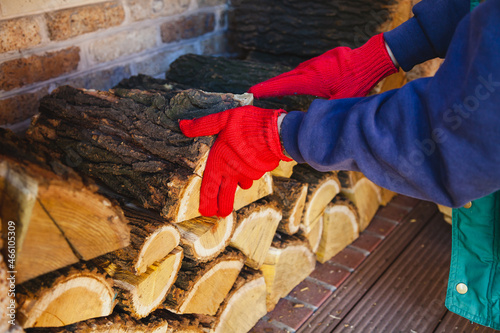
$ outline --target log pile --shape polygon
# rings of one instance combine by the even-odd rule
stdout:
[[[24,139],[2,132],[0,148],[0,211],[3,231],[6,221],[15,220],[19,227],[17,270],[22,282],[17,291],[18,306],[17,320],[29,332],[246,332],[298,284],[314,270],[316,261],[325,262],[351,243],[368,224],[380,205],[387,203],[394,194],[371,183],[362,174],[351,172],[318,172],[304,165],[285,163],[259,180],[248,190],[237,190],[233,214],[225,218],[203,217],[198,214],[199,191],[205,164],[214,137],[185,138],[179,130],[177,120],[197,117],[251,103],[261,107],[305,111],[314,97],[300,96],[254,101],[245,92],[252,85],[291,69],[284,65],[269,65],[252,61],[185,55],[174,62],[164,80],[141,76],[132,77],[108,92],[60,87],[41,102],[40,113]],[[306,37],[295,46],[279,38],[271,43],[277,54],[293,52],[300,57],[309,57],[328,45],[328,49],[353,38],[345,33],[366,18],[357,17],[360,7],[366,15],[370,14],[368,2],[333,3],[338,28],[336,33],[325,31],[325,38]],[[236,15],[249,17],[260,2],[235,1]],[[242,45],[252,50],[251,29],[259,22],[253,22],[247,33],[237,28]],[[379,91],[397,87],[405,78],[387,79],[378,87]],[[308,5],[308,16],[324,11],[318,1],[318,5]],[[370,8],[385,10],[387,2],[378,0]],[[286,49],[297,46],[306,53]],[[308,46],[315,39],[320,44]]]

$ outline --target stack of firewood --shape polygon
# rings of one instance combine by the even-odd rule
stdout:
[[[367,225],[377,210],[391,195],[355,172],[318,172],[307,166],[285,163],[259,180],[248,190],[237,190],[233,214],[226,218],[202,217],[198,213],[199,191],[206,159],[215,137],[186,138],[180,131],[177,120],[196,117],[252,103],[252,95],[202,91],[223,91],[242,92],[231,88],[231,83],[245,77],[249,85],[287,69],[249,62],[187,55],[174,63],[166,81],[143,76],[131,78],[108,92],[61,87],[42,100],[39,114],[24,139],[2,131],[0,150],[0,209],[3,235],[10,220],[16,223],[17,322],[30,332],[144,332],[187,331],[246,332],[298,284],[313,271],[316,261],[324,262],[350,244]],[[256,102],[263,107],[282,107],[289,110],[306,110],[310,96]],[[214,79],[200,78],[204,86],[174,78],[184,66]],[[194,80],[195,74],[184,76]]]

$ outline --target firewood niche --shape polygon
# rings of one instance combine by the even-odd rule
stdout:
[[[231,332],[248,332],[253,325],[314,270],[316,260],[327,261],[356,238],[360,229],[359,211],[364,201],[364,187],[352,187],[364,176],[351,173],[319,173],[293,162],[281,163],[279,167],[255,182],[250,190],[237,190],[233,214],[224,219],[199,216],[198,207],[200,185],[207,156],[215,137],[186,138],[180,131],[177,120],[193,118],[252,103],[252,95],[242,94],[251,85],[285,70],[251,62],[192,55],[185,55],[172,64],[167,81],[141,75],[125,80],[108,92],[61,87],[41,101],[40,115],[36,118],[27,134],[27,140],[40,146],[55,161],[60,161],[100,184],[100,194],[119,204],[130,229],[130,245],[92,259],[89,263],[96,269],[88,273],[106,277],[105,282],[113,285],[114,297],[100,314],[107,317],[97,318],[95,314],[76,316],[59,314],[60,323],[49,322],[49,328],[29,320],[32,316],[28,310],[41,306],[34,295],[55,290],[59,285],[56,280],[41,291],[34,290],[24,294],[24,311],[26,320],[19,323],[30,332]],[[310,96],[292,96],[288,98],[254,101],[261,107],[306,111]],[[338,197],[348,193],[355,192],[355,203]],[[45,279],[46,274],[29,281],[32,287]],[[71,298],[66,298],[63,308],[72,309]],[[56,296],[53,303],[62,306]],[[178,74],[189,70],[190,76]],[[338,232],[346,234],[339,239]]]
[[[214,136],[187,138],[181,132],[178,125],[178,119],[190,119],[252,103],[252,96],[248,94],[239,95],[219,93],[210,93],[194,89],[180,90],[165,88],[161,90],[143,90],[117,88],[109,92],[86,90],[63,86],[41,101],[40,114],[26,135],[31,139],[49,147],[54,158],[65,162],[82,173],[101,182],[108,188],[120,195],[136,200],[142,207],[161,212],[162,216],[172,222],[179,222],[198,217],[199,190],[203,170],[210,147],[214,140]],[[237,209],[266,195],[273,191],[269,175],[254,183],[253,187],[241,195],[237,194],[235,205]]]

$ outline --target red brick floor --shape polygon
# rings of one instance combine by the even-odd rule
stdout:
[[[359,238],[334,257],[323,264],[317,262],[316,267],[309,277],[296,286],[288,296],[280,300],[274,310],[262,318],[250,332],[268,333],[281,332],[373,332],[406,332],[410,333],[445,332],[477,332],[490,333],[496,331],[472,323],[446,310],[444,302],[451,238],[451,228],[443,220],[435,205],[404,196],[398,195],[386,207],[381,207],[367,229],[361,233]],[[429,286],[425,279],[414,278],[411,273],[420,263],[407,262],[421,247],[426,249],[436,246],[425,266],[433,266],[434,282]],[[422,304],[406,304],[405,291],[418,290],[418,297],[434,297],[431,313],[419,316]],[[420,289],[432,287],[436,295],[424,291],[420,295]],[[406,317],[397,315],[398,312],[407,313]],[[385,295],[388,300],[380,301],[378,306],[376,300],[383,300]],[[396,294],[388,295],[387,288]],[[421,288],[411,284],[422,284]],[[402,282],[404,289],[398,289]],[[425,259],[427,254],[420,254]],[[416,256],[415,261],[421,260]]]

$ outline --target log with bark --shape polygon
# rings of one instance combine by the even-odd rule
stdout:
[[[359,218],[356,207],[351,202],[344,198],[340,197],[336,197],[325,209],[323,216],[323,230],[319,246],[316,252],[316,256],[319,262],[324,263],[341,251],[355,240],[359,235]]]
[[[183,261],[182,266],[175,283],[162,306],[166,309],[179,314],[198,314],[215,315],[220,305],[224,300],[237,278],[244,264],[244,257],[241,253],[228,249],[215,259],[206,263],[199,263],[186,259]]]
[[[391,0],[378,0],[374,1],[362,0],[342,0],[338,1],[316,0],[307,2],[295,0],[286,1],[274,0],[236,0],[232,2],[234,8],[230,20],[230,29],[235,35],[235,39],[240,47],[246,50],[254,50],[279,56],[283,58],[290,55],[311,58],[338,46],[359,47],[370,37],[379,32],[387,31],[391,25],[392,15],[399,2]]]
[[[292,178],[308,184],[308,192],[302,222],[303,227],[310,227],[314,225],[322,215],[325,208],[328,204],[340,191],[341,186],[336,172],[320,172],[305,164],[299,164],[294,167],[293,171]]]
[[[366,177],[356,174],[351,176],[347,175],[342,176],[343,182],[343,186],[341,190],[341,196],[342,196],[350,200],[357,208],[359,215],[359,228],[360,232],[366,229],[372,219],[375,215],[379,207],[382,200],[381,195],[380,188]],[[346,173],[342,171],[338,173]],[[349,178],[349,181],[345,180]],[[346,172],[351,173],[353,172]]]
[[[300,236],[278,235],[273,241],[264,263],[261,267],[266,283],[267,296],[266,297],[267,310],[270,311],[276,306],[280,298],[284,297],[289,294],[291,290],[311,273],[315,269],[316,260],[307,240]]]
[[[115,287],[118,291],[117,297],[120,307],[130,313],[133,317],[138,319],[146,317],[157,308],[165,299],[176,278],[180,268],[183,257],[182,248],[176,247],[172,252],[162,259],[149,266],[144,274],[138,275],[131,272],[134,261],[120,257],[120,252],[107,254],[94,260],[93,263],[102,268],[114,281]]]
[[[197,262],[205,262],[213,259],[223,252],[229,242],[234,231],[235,223],[235,212],[224,218],[206,217],[198,217],[187,221],[181,222],[176,224],[181,234],[181,246],[183,247],[185,256]]]
[[[111,315],[115,304],[115,293],[112,282],[106,274],[92,266],[77,264],[41,276],[17,286],[16,295],[18,306],[17,318],[23,328],[36,327],[57,327],[67,325],[92,318]]]
[[[300,234],[304,236],[308,240],[312,250],[314,253],[318,250],[320,243],[324,227],[323,214],[311,223],[307,225],[303,224],[300,225]]]
[[[187,87],[222,93],[227,92],[239,94],[246,92],[251,86],[291,70],[292,67],[276,64],[268,64],[260,62],[191,54],[180,56],[171,64],[169,70],[166,74],[167,79]],[[313,96],[285,96],[280,98],[258,99],[254,100],[254,105],[258,107],[272,109],[283,109],[287,111],[306,111],[314,98]]]
[[[277,227],[279,231],[289,235],[292,235],[299,231],[300,224],[302,220],[302,217],[308,192],[308,184],[292,179],[280,177],[273,177],[273,183],[274,187],[272,196],[278,203],[278,207],[280,207],[282,211],[282,219]]]
[[[243,269],[228,295],[219,308],[218,313],[214,316],[197,316],[202,324],[209,332],[216,333],[243,333],[248,332],[267,311],[266,306],[266,287],[265,280],[261,272],[246,268]]]
[[[147,318],[147,320],[137,320],[126,313],[120,312],[115,312],[108,316],[90,319],[62,327],[56,327],[36,328],[27,330],[30,333],[112,333],[140,333],[144,332],[159,333],[166,333],[170,325],[168,321],[160,317],[152,315]]]
[[[267,197],[237,211],[236,216],[236,227],[233,235],[230,241],[231,246],[241,251],[246,256],[245,264],[257,270],[262,265],[273,239],[282,216],[281,210],[278,206],[278,202]]]
[[[85,182],[71,169],[43,154],[43,148],[35,143],[18,138],[10,132],[1,130],[0,135],[0,182],[3,188],[0,203],[0,215],[3,224],[2,229],[6,230],[8,221],[14,222],[16,230],[16,282],[21,283],[37,276],[83,260],[89,260],[105,253],[119,249],[129,244],[129,227],[121,209],[118,205],[97,192],[97,186],[86,180]]]
[[[180,244],[180,234],[178,229],[173,224],[169,223],[153,212],[131,206],[126,206],[123,208],[131,229],[131,241],[130,245],[113,253],[113,256],[120,258],[120,260],[128,264],[121,266],[136,275],[140,275],[146,272],[148,268],[156,262],[163,259],[173,251]]]
[[[162,216],[173,222],[185,221],[198,216],[199,190],[204,164],[214,137],[187,138],[180,132],[177,119],[193,118],[225,110],[250,103],[252,98],[242,95],[206,93],[198,90],[153,92],[122,89],[106,92],[83,90],[65,86],[59,88],[41,101],[40,115],[27,133],[31,138],[49,147],[54,157],[73,164],[77,170],[98,180],[118,194],[134,199],[144,207],[161,212]],[[263,187],[261,182],[256,182],[252,189],[239,191],[249,203],[271,192],[270,183]]]

